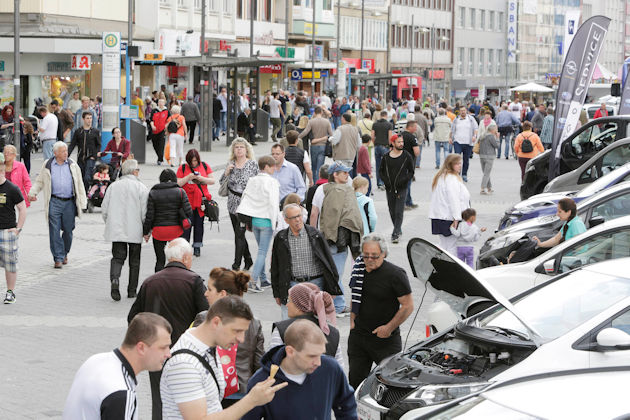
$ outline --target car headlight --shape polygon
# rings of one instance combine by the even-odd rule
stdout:
[[[501,249],[506,247],[512,244],[518,240],[523,237],[524,233],[513,233],[499,236],[495,238],[489,240],[490,249],[492,250],[497,249]]]
[[[419,388],[406,396],[403,401],[406,403],[414,403],[424,405],[432,405],[459,398],[482,390],[491,384],[488,382],[482,382],[480,383],[452,384],[446,385],[427,385]]]

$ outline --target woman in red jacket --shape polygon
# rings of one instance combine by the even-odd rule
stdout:
[[[186,155],[186,163],[180,166],[177,172],[178,185],[183,188],[187,195],[193,211],[191,228],[185,230],[182,237],[190,241],[191,232],[194,228],[193,241],[194,256],[200,257],[200,249],[203,245],[203,238],[204,230],[203,226],[204,216],[204,200],[211,200],[211,195],[208,190],[207,185],[211,185],[215,183],[211,167],[201,160],[199,153],[196,149],[190,149]]]

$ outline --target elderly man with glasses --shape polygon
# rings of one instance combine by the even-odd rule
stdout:
[[[310,282],[334,296],[341,295],[342,291],[338,284],[339,276],[330,250],[322,232],[311,226],[303,224],[301,207],[296,204],[287,204],[283,210],[283,216],[289,227],[278,232],[273,243],[271,265],[271,280],[273,295],[277,303],[281,308],[282,319],[288,319],[288,315],[286,305],[288,297],[288,290],[297,283]]]
[[[404,269],[385,260],[388,254],[388,241],[383,235],[372,233],[364,237],[361,246],[362,255],[356,260],[359,264],[363,261],[362,276],[362,283],[359,288],[353,287],[353,311],[350,316],[351,326],[348,342],[349,374],[349,382],[355,389],[368,375],[374,363],[378,364],[385,358],[401,351],[402,347],[399,327],[413,311],[413,302],[409,281]],[[356,274],[356,266],[352,276]]]

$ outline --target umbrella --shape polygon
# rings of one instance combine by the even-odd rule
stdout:
[[[553,92],[554,90],[550,88],[531,82],[529,83],[511,88],[510,91],[517,92],[525,92],[546,93]]]

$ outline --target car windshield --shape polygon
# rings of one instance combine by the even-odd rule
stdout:
[[[550,341],[564,334],[623,299],[630,295],[630,278],[616,277],[583,269],[574,272],[538,290],[523,297],[513,304],[528,325],[539,333],[544,341]],[[477,326],[483,328],[499,328],[507,330],[514,330],[529,336],[529,332],[513,314],[502,307],[498,306],[491,313],[474,321]]]
[[[621,177],[621,181],[627,180],[628,172],[630,169],[630,165],[625,165],[610,173],[605,175],[589,185],[577,193],[577,197],[583,198],[587,198],[598,192],[602,190],[610,184],[616,179]]]
[[[537,419],[537,418],[515,410],[503,405],[498,404],[481,396],[476,396],[465,400],[454,406],[431,417],[431,420],[449,420],[453,419],[464,420],[468,419],[472,420],[498,418],[505,420],[522,420]]]

